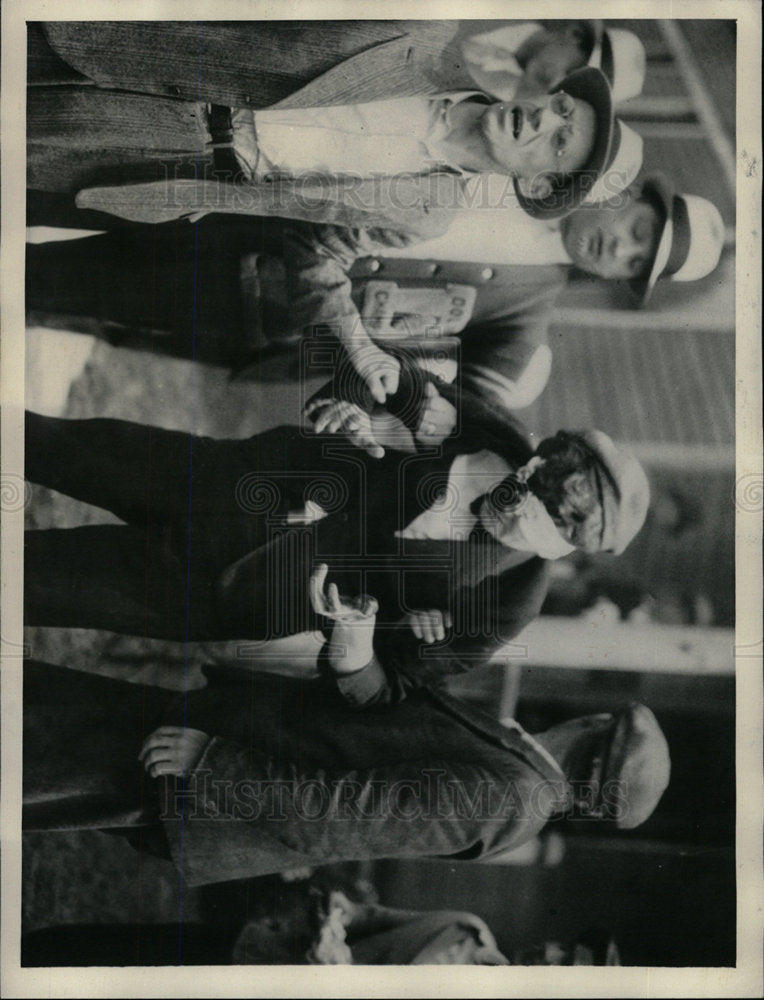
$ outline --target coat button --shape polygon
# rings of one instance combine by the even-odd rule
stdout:
[[[180,86],[176,85],[172,85],[168,87],[168,93],[172,96],[177,97],[181,95],[181,90]]]
[[[494,277],[494,269],[487,267],[482,270],[480,276],[482,281],[488,281]]]
[[[378,272],[381,268],[381,264],[379,260],[373,258],[368,261],[368,268],[370,272],[374,273]]]

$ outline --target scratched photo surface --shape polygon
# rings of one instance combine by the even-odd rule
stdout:
[[[761,503],[755,480],[735,480],[735,21],[446,21],[28,22],[27,159],[25,532],[24,811],[21,962],[24,966],[364,964],[735,966],[736,956],[735,755],[735,515]]]

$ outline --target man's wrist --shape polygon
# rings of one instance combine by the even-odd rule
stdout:
[[[350,641],[344,642],[341,634],[337,637],[335,625],[335,632],[329,642],[327,650],[327,661],[332,672],[338,675],[352,674],[364,669],[374,658],[374,651],[372,638],[360,644],[356,638],[350,637]]]

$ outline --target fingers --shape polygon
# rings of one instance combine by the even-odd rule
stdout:
[[[451,627],[452,621],[449,612],[443,613],[437,609],[413,612],[408,615],[408,620],[416,638],[430,644],[434,642],[445,640],[445,629]]]
[[[161,763],[168,763],[176,759],[176,753],[172,747],[159,747],[151,750],[145,755],[142,761],[146,770],[151,771],[152,768]]]
[[[312,572],[309,582],[309,589],[311,604],[314,611],[319,614],[325,614],[327,610],[326,601],[323,591],[324,585],[328,572],[328,568],[327,564],[322,563]]]
[[[416,438],[427,443],[440,444],[453,431],[456,424],[456,409],[449,401],[440,396],[435,386],[429,382],[425,384],[426,400]]]
[[[392,366],[382,373],[381,378],[387,395],[393,395],[397,392],[399,384],[400,370],[399,365]]]
[[[151,751],[158,748],[165,748],[172,745],[177,739],[183,736],[185,730],[181,727],[165,726],[156,729],[148,736],[144,742],[138,758],[139,760],[143,760],[146,755]]]
[[[347,608],[343,605],[336,583],[330,583],[324,594],[324,586],[328,572],[328,566],[322,563],[318,565],[311,575],[309,582],[309,591],[312,608],[316,613],[333,618],[346,614]]]
[[[353,602],[354,608],[367,618],[376,616],[379,608],[378,602],[375,598],[369,595],[364,594],[356,597]]]
[[[316,433],[324,433],[322,432],[336,433],[339,419],[336,405],[332,405],[326,407],[315,420],[314,429]]]
[[[371,344],[359,349],[352,358],[353,364],[375,401],[383,406],[388,395],[397,392],[399,382],[400,364],[397,359]]]
[[[332,583],[328,586],[327,597],[327,601],[330,612],[335,614],[344,611],[336,584]]]
[[[164,775],[173,775],[184,776],[189,768],[194,766],[199,757],[208,738],[204,732],[190,728],[167,726],[156,729],[144,742],[138,758],[147,772],[153,777]]]
[[[384,448],[375,441],[370,441],[361,446],[372,458],[379,459],[383,458],[385,453]]]
[[[306,404],[303,412],[306,417],[309,417],[316,412],[327,405],[331,400],[320,399],[318,400],[314,400]]]
[[[368,389],[374,400],[381,405],[385,404],[387,393],[386,388],[382,381],[381,374],[375,373],[367,378],[366,383]]]
[[[378,459],[384,456],[384,449],[376,440],[368,429],[362,429],[356,428],[349,436],[352,443],[360,449],[365,451],[373,458]]]

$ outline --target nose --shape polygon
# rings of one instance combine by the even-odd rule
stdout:
[[[619,261],[630,259],[638,248],[632,238],[626,235],[613,234],[607,244],[608,252],[612,260]]]
[[[542,119],[542,110],[539,106],[529,105],[524,110],[526,120],[533,131],[538,132]]]

